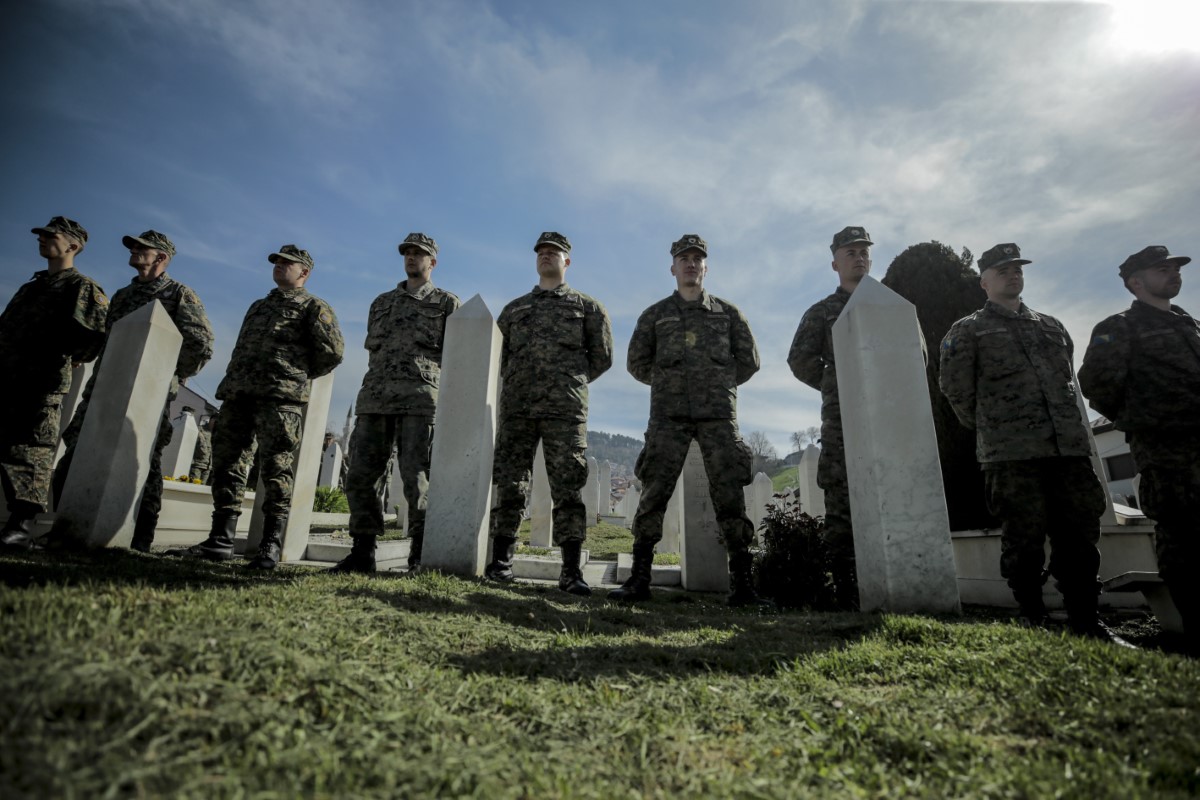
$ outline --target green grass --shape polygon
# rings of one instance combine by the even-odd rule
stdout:
[[[798,486],[798,467],[793,465],[780,468],[771,478],[773,485],[773,492],[779,493],[789,489],[793,489]]]
[[[91,556],[0,556],[0,725],[0,797],[392,797],[569,798],[781,797],[1185,797],[1200,794],[1200,666],[1157,651],[1130,651],[975,616],[953,618],[732,611],[717,598],[667,591],[632,609],[596,596],[580,601],[549,587],[494,585],[430,573],[413,578],[324,574],[313,568],[287,568],[259,577],[234,564],[213,565],[108,550]]]

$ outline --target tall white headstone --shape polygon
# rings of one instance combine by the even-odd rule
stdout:
[[[1075,384],[1077,402],[1083,423],[1087,431],[1092,465],[1102,488],[1105,499],[1105,509],[1100,518],[1100,524],[1105,526],[1117,524],[1113,501],[1103,464],[1098,452],[1088,413],[1082,393],[1079,389],[1078,380],[1072,367],[1072,377]]]
[[[761,541],[760,527],[766,512],[767,505],[773,501],[774,486],[772,480],[764,472],[758,472],[748,487],[747,513],[754,527],[756,540]]]
[[[583,500],[585,508],[586,525],[590,527],[596,524],[599,511],[599,469],[597,461],[594,457],[587,457],[588,469],[587,478],[583,490]]]
[[[809,444],[801,456],[799,467],[799,501],[801,505],[801,512],[805,513],[812,517],[823,517],[826,511],[824,500],[824,494],[817,482],[818,465],[821,449],[815,445]]]
[[[550,547],[552,543],[553,523],[553,504],[544,453],[543,443],[539,442],[536,450],[532,474],[530,494],[530,516],[531,532],[530,545],[537,547]]]
[[[318,482],[318,486],[336,488],[340,486],[341,471],[343,456],[341,445],[335,439],[322,452]]]
[[[54,460],[55,466],[65,453],[66,447],[62,440],[62,436],[71,421],[81,399],[83,391],[93,372],[95,362],[86,362],[72,369],[71,385],[68,391],[64,396],[60,411],[60,418],[58,435],[59,439]]]
[[[683,490],[683,529],[680,542],[681,580],[684,589],[692,591],[725,592],[729,590],[728,558],[726,550],[719,538],[719,530],[702,456],[698,444],[693,440],[686,458],[682,474]]]
[[[157,299],[117,321],[108,337],[104,362],[97,377],[53,527],[53,536],[83,547],[128,546],[132,538],[135,513],[140,493],[149,473],[150,461],[183,336]]]
[[[407,532],[408,514],[408,504],[404,493],[403,482],[397,458],[393,460],[390,488],[388,492],[388,502],[389,508],[385,508],[385,513],[395,510],[397,514],[397,528]]]
[[[173,477],[185,476],[189,474],[199,431],[194,415],[189,412],[183,412],[180,417],[172,421],[172,438],[163,452],[161,462],[163,475]]]
[[[664,516],[661,541],[656,548],[657,553],[679,553],[684,524],[683,509],[684,483],[682,471],[672,495],[668,502]]]
[[[923,354],[923,343],[914,306],[869,276],[862,280],[832,328],[844,435],[861,608],[865,611],[882,609],[894,612],[959,612],[960,599]]]
[[[477,294],[447,319],[438,407],[436,412],[431,475],[422,563],[426,566],[465,576],[481,575],[487,558],[492,482],[492,463],[496,426],[502,337],[483,299]]]
[[[623,501],[625,505],[625,527],[632,528],[634,518],[636,515],[641,495],[640,489],[631,484],[628,488]]]
[[[613,509],[611,497],[612,497],[611,463],[606,460],[599,464],[599,513],[603,515],[610,515]]]

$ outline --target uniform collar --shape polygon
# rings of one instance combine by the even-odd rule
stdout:
[[[674,291],[672,296],[677,306],[681,308],[694,307],[699,306],[708,311],[712,311],[712,300],[711,296],[706,289],[702,289],[700,298],[696,301],[686,301],[678,290]]]
[[[411,296],[419,300],[424,300],[435,291],[435,287],[431,281],[428,281],[414,291],[409,291],[408,286],[409,280],[404,280],[397,286]]]
[[[1022,302],[1016,312],[1011,311],[1003,306],[988,299],[985,303],[984,309],[989,312],[998,316],[1008,319],[1024,319],[1035,320],[1039,318],[1038,315],[1029,308]]]
[[[163,287],[170,279],[165,271],[152,281],[144,283],[138,281],[136,275],[131,281],[131,285],[135,288],[144,291],[154,292]]]
[[[550,290],[543,289],[539,286],[534,286],[532,293],[535,296],[543,294],[563,295],[569,291],[569,287],[565,282]]]

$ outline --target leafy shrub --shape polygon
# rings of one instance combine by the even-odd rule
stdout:
[[[317,486],[313,504],[313,511],[324,513],[349,513],[348,501],[343,491],[338,488]]]
[[[756,563],[758,589],[761,594],[773,600],[780,608],[798,608],[803,607],[826,608],[832,607],[833,599],[832,583],[829,575],[827,550],[822,539],[823,518],[814,518],[800,511],[797,504],[786,502],[785,495],[776,495],[776,502],[768,505],[761,525],[763,546]]]

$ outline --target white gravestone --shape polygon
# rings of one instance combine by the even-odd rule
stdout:
[[[662,532],[662,537],[656,549],[659,553],[680,553],[681,534],[684,526],[683,511],[683,476],[682,471],[665,511]]]
[[[1103,490],[1106,506],[1099,520],[1101,525],[1116,525],[1117,521],[1112,498],[1103,464],[1097,450],[1096,444],[1088,413],[1082,393],[1079,389],[1078,380],[1072,367],[1072,377],[1076,390],[1077,404],[1081,415],[1082,423],[1087,432],[1092,466],[1095,473]]]
[[[335,439],[324,450],[322,455],[318,480],[318,486],[334,488],[338,488],[340,484],[341,470],[343,458],[342,448]]]
[[[282,535],[281,563],[302,560],[307,550],[314,502],[334,381],[334,372],[310,381],[309,401],[304,407],[301,424],[301,438],[295,452],[293,464],[293,487],[287,523]],[[248,558],[254,558],[261,539],[264,515],[262,509],[266,493],[261,480],[257,487],[249,528],[248,540],[245,552]]]
[[[194,415],[189,412],[183,412],[180,417],[172,422],[172,437],[162,455],[161,466],[164,476],[176,477],[189,475],[198,435],[198,427]]]
[[[408,528],[408,504],[404,492],[398,459],[393,459],[393,464],[390,487],[388,493],[388,505],[392,508],[384,508],[385,513],[394,509],[397,514],[397,528],[406,532]]]
[[[960,604],[953,551],[923,354],[923,343],[914,306],[869,276],[862,280],[832,328],[843,427],[861,608],[865,611],[918,612],[958,612]]]
[[[68,392],[64,395],[60,409],[60,418],[58,436],[58,443],[54,460],[55,466],[65,453],[66,447],[61,437],[71,421],[81,399],[83,390],[91,377],[95,361],[80,364],[72,369],[71,384]]]
[[[641,492],[636,486],[630,485],[627,490],[623,501],[625,505],[625,527],[631,529],[640,502]]]
[[[135,514],[141,491],[149,473],[151,457],[183,336],[157,299],[126,316],[114,325],[106,343],[104,364],[98,374],[75,451],[74,459],[59,504],[51,535],[83,547],[128,546],[132,538]]]
[[[587,457],[588,469],[587,478],[583,490],[583,500],[585,508],[586,525],[590,527],[596,524],[599,511],[599,469],[597,461],[594,457]]]
[[[683,492],[683,529],[680,541],[681,582],[684,589],[692,591],[725,592],[729,590],[728,556],[720,537],[715,511],[711,498],[708,479],[699,446],[693,439],[682,470]]]
[[[438,406],[436,414],[429,495],[422,563],[426,566],[469,577],[481,575],[488,555],[493,453],[495,437],[502,337],[487,306],[477,294],[447,319]]]
[[[815,518],[824,516],[826,511],[823,491],[817,483],[818,464],[821,452],[819,447],[809,444],[801,456],[799,467],[799,499],[801,512]]]
[[[531,479],[530,500],[531,546],[548,548],[552,545],[553,519],[553,503],[545,459],[543,443],[539,441],[535,455]]]
[[[760,527],[766,512],[767,505],[773,501],[774,488],[772,480],[764,472],[759,472],[755,476],[751,484],[745,487],[747,513],[754,527],[756,541],[761,542],[761,536]]]
[[[606,460],[599,465],[599,513],[602,515],[610,515],[613,511],[611,498],[612,494],[611,463]]]

